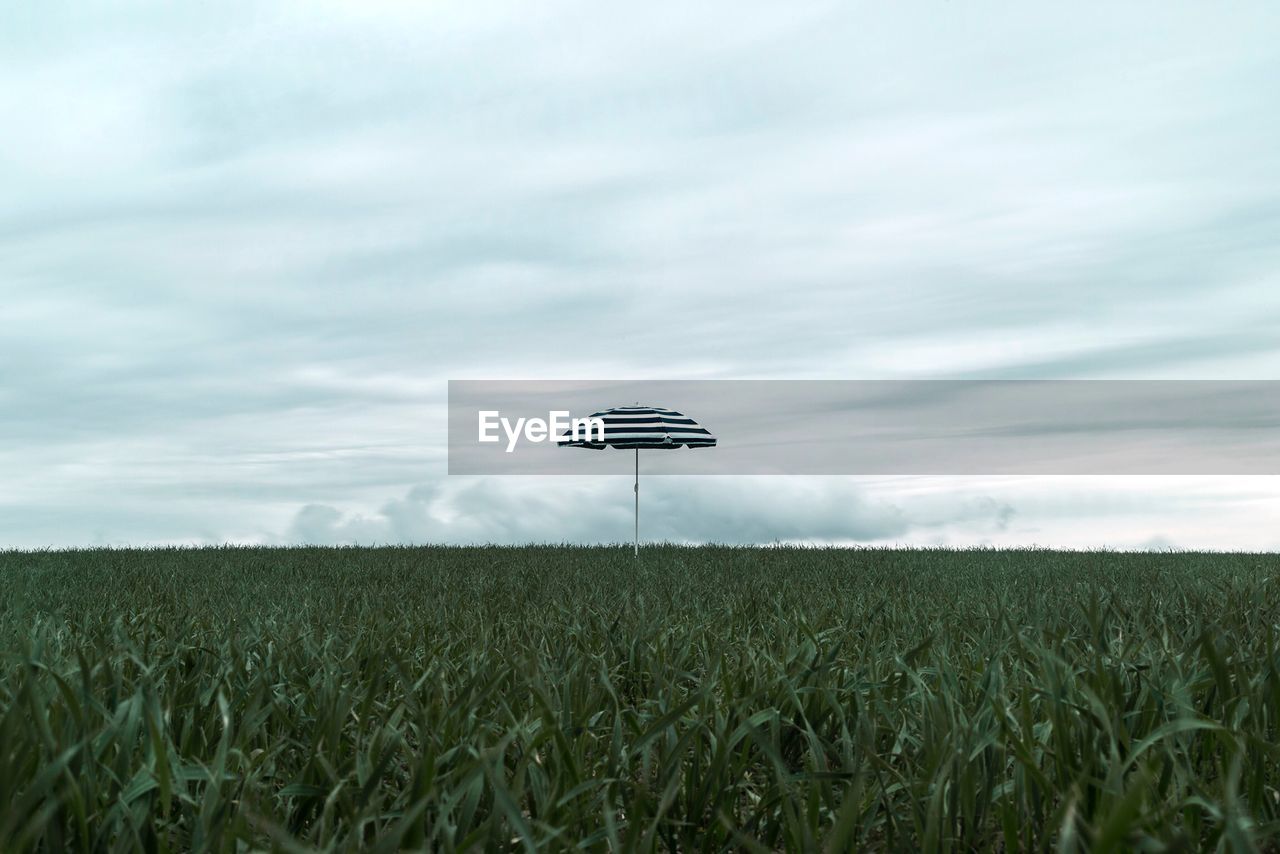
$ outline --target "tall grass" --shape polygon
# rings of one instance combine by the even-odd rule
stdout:
[[[626,548],[433,548],[120,550],[0,553],[0,851],[534,849],[644,850],[1249,850],[1267,848],[1280,830],[1280,563],[1275,556],[1243,555],[650,547],[635,561]]]

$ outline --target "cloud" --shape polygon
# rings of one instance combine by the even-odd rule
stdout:
[[[792,542],[882,542],[936,535],[950,525],[961,523],[988,533],[1006,530],[1016,510],[988,496],[969,497],[943,508],[913,499],[902,504],[869,495],[858,483],[843,479],[762,478],[691,478],[653,477],[641,481],[641,534],[646,541],[747,543]],[[424,543],[628,542],[632,538],[634,520],[630,486],[617,479],[523,478],[517,483],[495,479],[452,478],[449,482],[419,485],[373,512],[343,512],[330,505],[310,504],[299,509],[284,539],[289,542],[337,544]]]
[[[1280,536],[1256,521],[1280,502],[1274,479],[1191,476],[915,477],[859,478],[827,477],[640,477],[640,534],[642,541],[967,546],[1051,546],[1073,548],[1156,548],[1280,550]],[[630,477],[455,477],[424,483],[375,505],[360,501],[296,507],[287,528],[270,542],[335,544],[424,543],[629,543],[633,533],[633,508]]]
[[[135,542],[281,538],[303,505],[337,507],[337,519],[312,510],[301,531],[425,533],[515,537],[529,533],[509,521],[517,487],[453,487],[412,499],[411,486],[444,478],[444,383],[448,378],[953,377],[1270,377],[1279,370],[1276,229],[1280,126],[1272,105],[1280,24],[1273,15],[1126,7],[911,8],[819,2],[749,10],[727,2],[610,7],[574,1],[532,5],[338,3],[165,7],[126,3],[71,11],[44,3],[19,12],[0,35],[0,109],[9,119],[0,166],[0,500],[0,543]],[[805,519],[767,500],[775,486],[761,483],[731,511],[697,506],[714,535],[745,537],[746,519],[770,536],[792,531],[933,536],[926,523],[824,487],[792,494]],[[945,524],[985,531],[983,514]],[[593,538],[592,529],[547,523],[555,530]],[[695,535],[679,521],[669,536]]]

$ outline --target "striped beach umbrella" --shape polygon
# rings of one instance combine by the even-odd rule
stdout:
[[[691,418],[674,410],[637,404],[633,406],[616,407],[595,412],[586,420],[599,422],[593,427],[580,427],[576,433],[571,430],[556,439],[559,445],[570,447],[578,447],[600,450],[606,448],[635,449],[635,530],[634,551],[638,558],[638,478],[640,449],[669,450],[683,447],[694,448],[714,447],[717,441],[715,437]],[[600,432],[599,423],[603,424],[603,436]]]

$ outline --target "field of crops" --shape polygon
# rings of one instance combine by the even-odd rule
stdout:
[[[0,851],[421,849],[760,850],[1266,850],[1280,827],[1280,558],[1268,555],[700,548],[652,547],[635,560],[627,548],[432,548],[1,552]]]

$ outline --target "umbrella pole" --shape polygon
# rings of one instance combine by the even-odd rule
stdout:
[[[635,481],[634,485],[635,501],[635,528],[634,553],[636,558],[638,558],[638,454],[639,448],[635,448]]]

